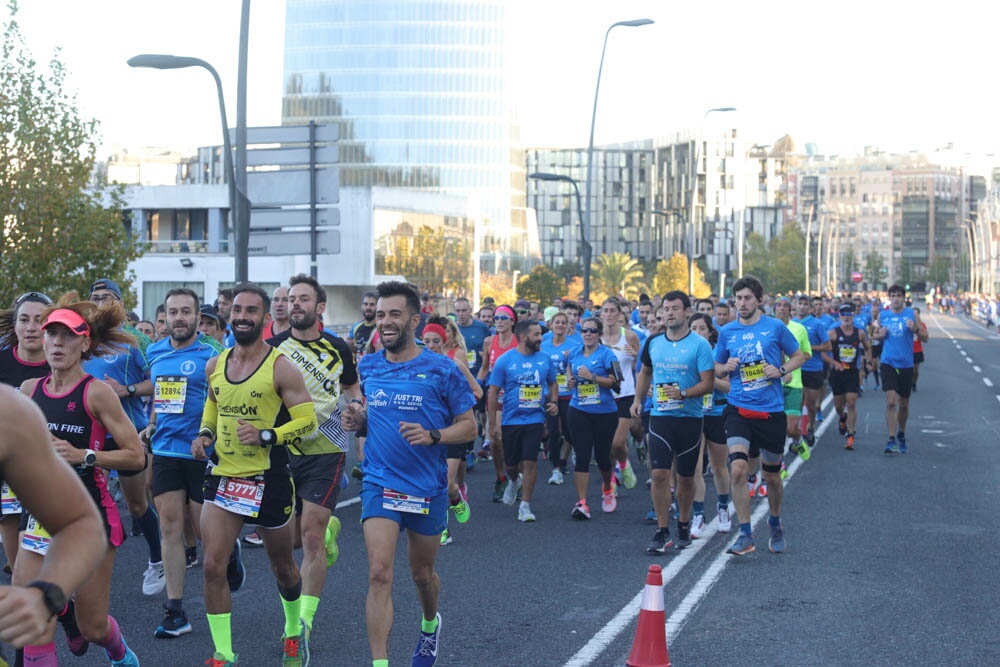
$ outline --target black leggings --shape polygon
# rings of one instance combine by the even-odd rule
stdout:
[[[576,457],[574,472],[588,473],[592,454],[600,471],[609,471],[612,467],[610,453],[613,439],[618,423],[617,411],[605,413],[591,413],[570,407],[568,421],[570,438]]]
[[[559,410],[557,415],[546,415],[546,422],[548,433],[547,447],[548,453],[548,459],[554,468],[560,468],[565,462],[561,457],[562,439],[571,440],[568,421],[569,409],[569,400],[558,400],[558,406]]]

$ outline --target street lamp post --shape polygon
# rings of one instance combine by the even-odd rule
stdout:
[[[567,182],[572,186],[575,193],[577,205],[581,237],[581,241],[585,254],[583,270],[584,276],[584,289],[581,300],[584,301],[589,298],[590,259],[592,252],[591,244],[585,233],[582,211],[580,191],[576,180],[566,175],[547,172],[533,172],[527,176],[530,179],[553,182]]]
[[[206,69],[212,76],[216,84],[223,136],[224,167],[228,188],[229,206],[236,246],[235,255],[235,277],[237,282],[246,281],[248,272],[247,257],[249,222],[249,205],[244,192],[238,190],[236,174],[233,163],[233,156],[221,79],[216,69],[209,63],[199,58],[161,54],[141,54],[130,58],[127,62],[132,68],[177,69],[192,67],[200,67]]]
[[[975,244],[973,238],[973,234],[971,226],[967,224],[963,224],[963,227],[968,245],[969,253],[969,291],[975,293]]]
[[[694,236],[695,218],[698,200],[698,177],[701,145],[703,140],[704,125],[709,115],[716,112],[721,113],[735,111],[735,107],[718,107],[709,109],[704,113],[702,122],[698,131],[697,142],[693,151],[694,157],[692,169],[692,191],[690,201],[690,211],[688,223],[688,249],[687,247],[689,282],[689,295],[693,296],[694,284]]]
[[[584,258],[583,277],[584,282],[582,300],[586,301],[590,294],[590,278],[591,248],[590,239],[592,204],[592,178],[593,156],[595,123],[601,76],[608,38],[611,31],[618,26],[631,27],[639,27],[655,23],[652,19],[644,18],[635,20],[621,21],[612,24],[607,30],[604,39],[596,84],[588,144],[586,178],[586,202],[585,225],[583,230],[585,245],[588,256]]]

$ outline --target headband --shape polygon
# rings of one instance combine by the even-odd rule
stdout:
[[[516,316],[514,312],[510,307],[505,305],[501,305],[496,308],[494,312],[495,313],[502,311],[506,311],[508,315],[509,315],[511,319],[516,319]]]
[[[423,336],[429,333],[435,333],[439,335],[443,340],[447,340],[447,334],[445,330],[441,325],[434,323],[430,323],[424,326],[423,332]]]

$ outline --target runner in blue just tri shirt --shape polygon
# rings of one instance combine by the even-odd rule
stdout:
[[[755,551],[750,522],[750,498],[745,489],[750,449],[759,450],[762,462],[761,466],[768,488],[770,540],[768,545],[773,553],[785,551],[785,540],[780,518],[783,489],[780,473],[785,441],[786,423],[782,377],[802,366],[807,359],[794,336],[781,320],[764,316],[759,307],[763,298],[763,285],[754,276],[743,276],[733,286],[737,320],[728,324],[721,330],[715,352],[715,377],[730,377],[730,388],[724,412],[731,470],[730,483],[740,525],[740,534],[728,552],[739,556]],[[783,366],[783,355],[788,357]]]
[[[437,659],[442,619],[437,607],[441,581],[433,568],[442,533],[446,526],[448,506],[446,448],[442,445],[467,443],[475,437],[475,423],[472,410],[475,401],[466,381],[451,358],[418,348],[413,337],[420,320],[420,298],[415,288],[405,283],[392,281],[379,284],[376,320],[383,351],[363,357],[359,366],[366,407],[351,402],[341,416],[345,432],[367,429],[361,519],[369,565],[369,589],[366,601],[367,632],[373,667],[387,667],[389,636],[393,617],[392,578],[383,575],[392,571],[400,531],[407,529],[409,564],[422,609],[421,633],[410,664],[415,667],[431,667]]]
[[[550,330],[548,334],[543,335],[541,350],[547,355],[555,366],[558,392],[558,414],[547,417],[548,443],[548,459],[553,468],[548,484],[562,485],[565,481],[563,471],[569,451],[570,436],[568,421],[570,399],[574,395],[568,384],[568,360],[570,355],[581,344],[568,336],[570,329],[569,318],[564,312],[557,312],[550,320]],[[564,440],[568,445],[563,445]]]
[[[547,353],[541,352],[541,329],[537,322],[522,319],[513,327],[518,346],[500,355],[490,375],[487,405],[493,441],[502,441],[508,482],[502,499],[505,505],[513,505],[520,489],[522,497],[517,520],[531,523],[536,518],[529,506],[537,476],[537,458],[541,446],[546,416],[558,415],[558,393],[555,366]],[[503,391],[503,423],[501,427],[498,411],[499,393]],[[519,465],[524,471],[519,475]]]
[[[616,504],[612,482],[613,465],[611,459],[611,446],[618,420],[618,407],[613,392],[619,388],[622,376],[620,365],[614,351],[601,343],[603,324],[600,319],[591,317],[581,322],[581,334],[584,344],[570,355],[568,362],[568,386],[573,391],[568,422],[575,456],[574,483],[578,499],[570,516],[580,520],[591,519],[591,513],[586,500],[591,458],[596,460],[602,479],[602,509],[606,512],[614,511]]]
[[[909,398],[912,392],[914,360],[913,353],[913,338],[915,334],[923,343],[929,339],[926,328],[921,326],[919,315],[911,308],[905,306],[905,291],[901,285],[895,284],[888,289],[890,307],[880,313],[879,322],[873,332],[873,346],[877,341],[882,343],[880,370],[883,390],[886,396],[886,421],[889,437],[884,450],[885,454],[908,452],[905,434],[909,411]]]

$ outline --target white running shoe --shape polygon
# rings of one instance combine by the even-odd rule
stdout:
[[[717,530],[722,533],[728,533],[731,529],[732,526],[731,519],[728,507],[718,507],[717,526]]]
[[[519,508],[518,515],[518,520],[522,522],[532,522],[536,521],[536,517],[532,512],[528,504],[523,502],[522,503]]]
[[[564,484],[564,477],[562,473],[559,469],[554,469],[547,483],[550,485],[560,485]]]
[[[690,525],[690,533],[691,537],[696,539],[701,538],[704,534],[706,527],[703,514],[693,514]]]
[[[519,475],[517,480],[509,480],[504,492],[502,500],[504,504],[510,506],[514,504],[517,498],[517,493],[522,484],[522,477]]]
[[[148,596],[156,595],[165,589],[165,575],[162,561],[157,563],[149,562],[148,566],[143,576],[142,592]]]

